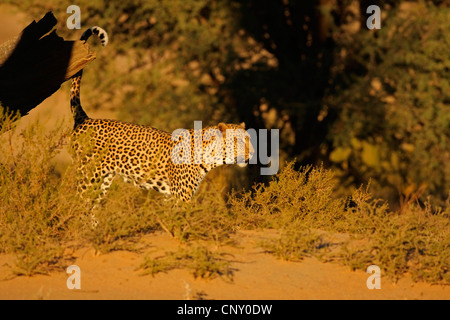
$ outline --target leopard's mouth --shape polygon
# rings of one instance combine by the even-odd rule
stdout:
[[[241,163],[237,163],[237,165],[240,167],[246,167],[248,164],[250,160],[250,158],[251,160],[254,154],[254,152],[249,152],[248,157],[245,161],[245,162]]]

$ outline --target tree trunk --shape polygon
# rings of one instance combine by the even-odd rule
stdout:
[[[19,111],[21,115],[25,115],[44,100],[58,90],[62,83],[74,76],[78,71],[82,69],[90,62],[95,59],[95,53],[91,52],[87,44],[83,41],[67,41],[57,35],[55,30],[51,31],[57,21],[52,13],[48,12],[38,23],[34,21],[26,27],[18,37],[11,39],[0,45],[0,104],[12,111]]]

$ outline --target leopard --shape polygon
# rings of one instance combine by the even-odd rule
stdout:
[[[70,94],[70,104],[74,125],[70,138],[73,157],[77,159],[79,175],[77,189],[81,196],[94,186],[99,186],[100,193],[97,197],[97,202],[104,198],[114,179],[118,177],[145,190],[155,190],[170,198],[174,198],[183,202],[190,202],[208,172],[222,165],[236,164],[242,167],[246,166],[255,152],[244,123],[237,124],[220,122],[216,125],[198,129],[179,129],[182,134],[178,135],[149,126],[109,119],[93,119],[88,116],[81,105],[80,88],[83,68],[72,79]],[[104,29],[95,26],[86,30],[79,39],[86,42],[91,35],[96,35],[105,47],[108,42],[108,35]],[[89,147],[82,143],[88,136]]]

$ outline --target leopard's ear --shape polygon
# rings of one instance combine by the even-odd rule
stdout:
[[[221,132],[225,132],[226,131],[228,127],[225,123],[221,122],[218,124],[218,128]]]
[[[240,126],[245,129],[245,122],[241,122],[243,123],[240,123]]]

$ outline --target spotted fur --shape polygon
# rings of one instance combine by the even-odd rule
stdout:
[[[91,187],[96,184],[101,185],[101,197],[105,194],[116,176],[122,177],[126,182],[130,182],[143,189],[152,189],[184,201],[189,201],[198,189],[201,182],[208,172],[218,166],[228,163],[226,157],[226,147],[227,135],[231,132],[235,135],[232,158],[235,163],[239,154],[245,154],[245,164],[250,159],[254,151],[244,124],[230,124],[220,123],[216,126],[204,128],[200,131],[196,132],[192,129],[184,131],[189,135],[180,137],[178,141],[173,139],[170,133],[151,127],[113,120],[89,118],[83,109],[80,102],[80,87],[82,70],[73,78],[71,92],[71,107],[74,119],[74,128],[71,138],[75,157],[79,160],[80,165],[78,169],[81,176],[78,187],[81,194]],[[106,46],[108,39],[105,31],[97,26],[87,30],[80,39],[87,40],[91,34],[95,34],[102,40],[102,44]],[[215,161],[207,161],[196,153],[196,146],[201,146],[201,153],[208,152],[215,157]],[[173,162],[172,154],[184,156],[190,163]],[[190,155],[182,153],[186,150],[181,148],[183,141],[191,144]],[[216,154],[211,152],[214,148],[218,144],[217,150],[221,147],[224,152]],[[85,135],[89,138],[89,146],[82,142]],[[223,141],[219,141],[216,137],[220,137],[217,132],[221,133]],[[196,143],[201,139],[201,144]],[[218,131],[208,130],[217,129]]]

